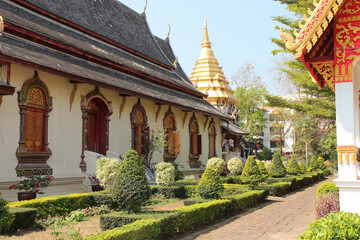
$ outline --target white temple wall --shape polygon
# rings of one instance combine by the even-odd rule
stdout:
[[[53,99],[53,110],[49,113],[48,126],[48,145],[52,153],[47,163],[53,168],[54,181],[49,188],[45,191],[47,195],[52,194],[61,194],[81,191],[81,182],[84,176],[79,167],[82,145],[82,113],[80,105],[81,95],[85,96],[96,88],[92,85],[79,83],[70,112],[70,97],[73,87],[69,79],[38,71],[39,78],[46,84]],[[0,183],[0,190],[5,198],[13,201],[16,197],[16,191],[7,190],[12,183],[19,181],[15,171],[18,161],[15,154],[18,146],[20,118],[17,96],[18,92],[26,81],[34,77],[35,70],[12,64],[11,69],[11,85],[16,87],[14,95],[4,96],[0,111],[0,150],[1,154]],[[124,155],[131,147],[131,134],[130,113],[133,107],[138,101],[138,97],[126,97],[126,103],[121,116],[119,110],[123,98],[116,91],[99,88],[101,92],[107,100],[112,102],[112,109],[113,113],[110,117],[109,128],[109,151]],[[202,169],[191,169],[188,162],[189,150],[189,122],[194,112],[188,112],[184,127],[183,122],[185,112],[175,106],[170,108],[175,115],[177,123],[177,131],[181,131],[181,152],[175,161],[183,167],[181,170],[197,173]],[[163,130],[163,119],[170,106],[162,105],[156,124],[155,115],[158,106],[152,101],[141,98],[141,103],[145,108],[148,119],[148,123],[151,130],[156,126]],[[207,161],[209,152],[209,144],[208,127],[212,118],[208,118],[207,125],[204,130],[205,118],[203,114],[195,113],[199,126],[200,133],[202,137],[202,154],[199,160],[205,165]],[[221,129],[220,118],[214,118],[217,133],[216,142],[216,153],[221,158]],[[158,162],[163,160],[163,152],[154,154],[153,161]]]

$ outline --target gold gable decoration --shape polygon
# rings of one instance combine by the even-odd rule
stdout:
[[[334,72],[334,62],[332,61],[328,62],[318,63],[312,63],[312,65],[324,79],[326,84],[333,90],[331,91],[335,91],[335,87]]]

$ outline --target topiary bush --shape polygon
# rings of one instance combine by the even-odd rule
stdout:
[[[119,159],[115,158],[102,157],[97,160],[96,165],[96,176],[99,180],[100,181],[100,185],[106,189],[110,188],[117,173],[119,168]]]
[[[290,160],[289,164],[287,168],[287,173],[290,175],[296,175],[300,174],[301,171],[299,166],[296,160],[292,157]]]
[[[156,163],[155,170],[156,168],[156,173],[155,175],[157,184],[163,186],[168,186],[175,181],[175,168],[173,165],[173,164],[166,162],[161,162],[157,164]]]
[[[309,167],[310,169],[311,167],[311,171],[318,169],[318,160],[316,155],[313,155],[310,160]]]
[[[212,168],[219,174],[223,173],[223,172],[225,168],[225,161],[223,159],[219,158],[212,158],[207,161],[206,169],[207,168],[211,167]]]
[[[245,183],[249,183],[251,188],[254,189],[262,179],[261,173],[259,168],[254,157],[253,156],[249,156],[246,162],[243,172],[241,176],[241,181]]]
[[[331,213],[335,213],[340,211],[339,196],[337,193],[327,193],[329,194],[322,195],[317,197],[315,203],[315,214],[317,219],[325,216]]]
[[[260,170],[262,178],[261,176],[261,182],[265,181],[269,176],[268,172],[265,166],[264,162],[261,161],[257,161],[257,164]]]
[[[225,189],[223,185],[221,184],[220,177],[216,171],[212,168],[208,167],[205,171],[200,180],[197,187],[197,190],[200,196],[205,199],[219,199],[221,198],[221,194],[223,193]]]
[[[317,190],[316,195],[319,196],[326,195],[324,194],[334,193],[338,194],[339,193],[339,189],[334,182],[328,182],[321,184],[321,185]]]
[[[243,161],[239,158],[235,157],[232,157],[228,162],[227,166],[229,170],[232,174],[236,176],[237,175],[241,174],[243,170],[244,166],[244,165]]]
[[[9,231],[13,222],[15,218],[13,214],[9,211],[8,201],[7,201],[0,197],[0,233],[5,233]]]
[[[342,212],[330,214],[328,216],[321,218],[310,224],[308,230],[305,231],[304,234],[299,237],[299,239],[327,239],[325,240],[334,239],[360,239],[360,218],[359,214],[355,214],[347,212],[346,213]]]
[[[280,153],[279,152],[275,152],[273,158],[272,164],[269,171],[269,175],[272,177],[275,177],[280,178],[286,176],[287,173],[285,168],[281,159]]]
[[[298,164],[300,169],[300,173],[303,174],[306,172],[307,168],[305,164],[304,163],[300,163]]]
[[[325,159],[323,157],[319,156],[317,160],[317,164],[319,169],[323,170],[327,169],[327,167],[324,163]]]
[[[141,161],[141,158],[135,150],[129,150],[126,154],[124,159],[115,178],[113,186],[110,190],[113,195],[114,201],[118,204],[119,208],[125,210],[129,212],[136,212],[140,211],[142,206],[150,199],[151,195],[151,190],[148,183],[145,173],[144,166]]]

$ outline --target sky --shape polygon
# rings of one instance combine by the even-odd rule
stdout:
[[[271,17],[280,15],[291,16],[284,6],[279,3],[272,0],[259,0],[255,1],[239,0],[183,0],[179,1],[169,0],[148,0],[146,11],[146,17],[151,30],[152,34],[162,38],[166,38],[168,31],[168,26],[171,25],[170,42],[173,50],[186,74],[190,77],[192,71],[199,56],[203,36],[204,24],[204,14],[206,13],[209,37],[215,56],[222,67],[227,80],[231,83],[231,76],[237,72],[241,66],[251,62],[254,66],[256,74],[260,76],[263,81],[270,92],[274,94],[282,94],[277,91],[275,76],[277,72],[273,69],[276,68],[275,57],[271,55],[271,51],[275,49],[276,45],[271,42],[270,38],[275,37],[279,38],[279,31],[274,29],[276,22],[272,21]],[[145,0],[119,0],[124,4],[139,13],[143,12],[145,4]]]

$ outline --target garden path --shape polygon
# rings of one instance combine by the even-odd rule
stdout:
[[[230,240],[234,239],[239,240],[251,240],[255,239],[268,240],[284,240],[295,239],[306,230],[308,225],[315,220],[314,205],[316,194],[316,190],[322,183],[330,181],[338,177],[334,175],[327,179],[288,195],[284,197],[269,197],[267,201],[259,206],[241,214],[237,215],[215,225],[182,238],[182,240],[206,240],[219,239]]]

